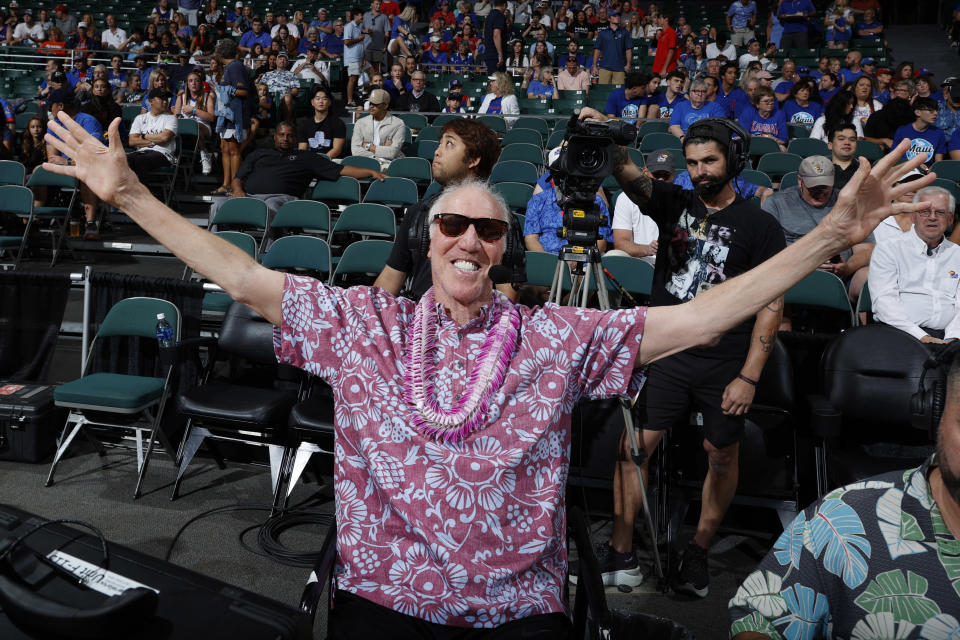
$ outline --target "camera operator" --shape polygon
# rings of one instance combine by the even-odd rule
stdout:
[[[631,162],[625,148],[620,148],[613,173],[624,193],[657,222],[660,231],[650,306],[676,305],[688,301],[718,284],[756,266],[785,247],[784,233],[774,217],[737,195],[730,182],[743,169],[749,147],[749,135],[737,124],[713,118],[691,123],[683,144],[694,191],[651,179]],[[782,298],[777,298],[756,315],[756,320],[744,322],[711,347],[691,349],[665,358],[650,367],[645,387],[647,419],[639,444],[650,458],[668,427],[686,422],[693,408],[702,413],[709,468],[703,489],[702,506],[696,534],[685,549],[673,589],[703,597],[708,594],[707,551],[737,488],[739,442],[744,432],[744,415],[752,404],[755,388],[776,338],[782,310]],[[614,481],[615,513],[613,535],[598,557],[605,584],[637,585],[643,579],[632,546],[633,522],[641,501],[637,477],[624,436]],[[606,116],[586,107],[579,117],[606,121]],[[647,463],[641,466],[646,478]]]

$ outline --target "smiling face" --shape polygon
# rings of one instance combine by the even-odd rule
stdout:
[[[462,324],[477,314],[481,306],[488,302],[492,295],[492,283],[488,274],[490,267],[500,263],[504,251],[505,239],[501,238],[493,242],[484,242],[477,234],[476,229],[472,224],[461,236],[453,238],[445,236],[433,223],[431,230],[431,240],[428,256],[431,260],[432,278],[435,288],[436,300],[448,310],[453,318]],[[472,218],[492,218],[505,220],[504,214],[493,199],[484,189],[474,186],[465,186],[442,197],[437,203],[443,213],[455,213]]]

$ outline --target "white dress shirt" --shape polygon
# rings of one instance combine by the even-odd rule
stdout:
[[[873,232],[874,238],[877,244],[890,240],[894,240],[900,238],[906,234],[915,235],[912,226],[905,232],[898,223],[895,216],[890,216],[883,219]]]
[[[928,245],[913,231],[896,239],[877,243],[871,258],[868,280],[874,314],[878,320],[902,330],[920,339],[928,334],[920,327],[945,330],[945,338],[960,338],[960,315],[958,307],[958,286],[960,282],[960,247],[946,239],[928,255]]]

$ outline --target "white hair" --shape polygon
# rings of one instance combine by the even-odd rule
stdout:
[[[955,212],[956,204],[956,199],[953,193],[947,189],[939,186],[935,186],[931,185],[923,188],[916,191],[913,200],[914,204],[920,201],[921,197],[928,197],[939,195],[946,197],[948,201],[948,208],[952,216]]]
[[[444,212],[444,202],[459,191],[469,189],[478,190],[482,192],[493,201],[495,209],[499,211],[500,217],[510,225],[515,224],[510,208],[503,197],[485,181],[474,179],[467,179],[446,186],[429,209],[428,220],[430,238],[432,239],[435,233],[434,219]]]

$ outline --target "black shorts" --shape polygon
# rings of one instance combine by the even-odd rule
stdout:
[[[691,412],[695,410],[702,413],[705,437],[715,447],[722,448],[741,441],[744,431],[744,416],[729,416],[722,413],[721,406],[724,389],[740,373],[743,363],[743,359],[729,360],[708,358],[686,352],[682,352],[651,364],[648,370],[648,378],[645,385],[646,407],[646,419],[644,429],[657,431],[667,429],[675,424],[688,425]]]

